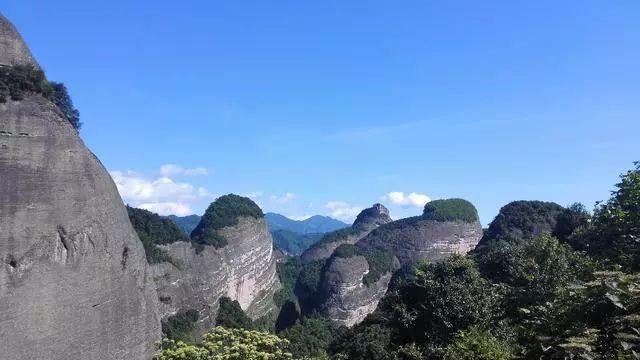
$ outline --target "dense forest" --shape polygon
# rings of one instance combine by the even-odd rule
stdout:
[[[476,250],[464,256],[455,255],[437,263],[422,262],[396,270],[388,291],[375,312],[353,328],[337,328],[314,312],[300,311],[298,294],[301,287],[314,285],[320,264],[301,265],[294,257],[279,265],[278,271],[289,298],[280,302],[282,308],[276,333],[260,332],[240,321],[224,321],[230,328],[216,327],[199,343],[191,344],[167,339],[155,359],[288,359],[293,358],[386,360],[398,359],[636,359],[640,356],[640,165],[636,163],[634,168],[623,175],[608,201],[596,204],[592,212],[578,203],[565,208],[553,203],[533,201],[517,201],[503,207],[489,227]],[[345,246],[336,256],[348,256],[360,250]]]

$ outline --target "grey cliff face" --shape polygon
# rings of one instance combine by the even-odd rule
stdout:
[[[375,283],[367,285],[363,284],[363,278],[369,271],[369,266],[365,257],[359,255],[348,258],[336,257],[331,259],[325,271],[323,281],[321,285],[324,301],[320,308],[321,312],[336,324],[350,327],[362,321],[369,314],[375,310],[380,300],[386,292],[391,278],[391,273],[384,274]]]
[[[437,261],[454,254],[465,254],[474,249],[482,236],[482,228],[480,222],[448,221],[442,221],[426,220],[418,217],[399,220],[380,227],[359,241],[357,245],[363,248],[382,248],[391,250],[402,265],[409,264],[419,260]]]
[[[354,244],[381,225],[392,222],[387,208],[380,204],[374,204],[373,206],[364,210],[359,214],[351,227],[339,230],[326,234],[324,238],[303,252],[301,256],[301,260],[304,264],[319,260],[329,258],[336,248],[343,244]],[[332,237],[330,241],[326,241],[328,237]]]
[[[161,336],[155,287],[149,272],[143,248],[129,221],[125,208],[111,178],[97,158],[86,148],[76,132],[55,105],[39,96],[30,96],[21,101],[0,104],[0,340],[3,360],[28,359],[76,360],[93,359],[149,359],[154,349],[154,343]]]
[[[37,63],[33,57],[29,49],[16,29],[1,13],[0,15],[0,66],[23,65],[31,65],[38,67]]]
[[[190,243],[178,242],[163,246],[176,261],[176,265],[165,263],[152,265],[154,277],[158,287],[158,294],[161,300],[160,311],[162,318],[166,318],[181,310],[193,309],[199,311],[200,317],[198,329],[200,333],[214,325],[219,303],[219,298],[225,296],[237,301],[250,317],[257,319],[275,309],[273,296],[280,286],[276,271],[276,261],[273,251],[273,242],[264,218],[240,217],[237,225],[226,227],[220,230],[220,234],[227,239],[228,244],[220,249],[207,245],[198,255]]]

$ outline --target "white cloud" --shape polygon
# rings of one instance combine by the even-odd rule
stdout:
[[[338,201],[329,201],[325,206],[329,211],[328,215],[332,217],[342,221],[349,222],[353,221],[358,214],[362,211],[363,207],[359,206],[352,206],[346,202]]]
[[[289,218],[293,220],[300,221],[306,220],[312,217],[314,215],[310,215],[306,214],[308,215],[291,216],[286,216]]]
[[[160,167],[160,174],[164,176],[182,175],[193,176],[206,176],[210,174],[209,170],[203,167],[189,168],[184,168],[183,166],[175,164],[165,164]]]
[[[271,195],[270,200],[271,200],[277,203],[283,204],[284,203],[288,203],[296,199],[298,195],[289,192],[282,196]]]
[[[145,209],[156,213],[160,215],[170,215],[185,216],[190,215],[194,213],[190,206],[186,204],[173,202],[165,202],[161,203],[143,203],[138,205],[139,208]]]
[[[391,192],[381,197],[381,201],[404,207],[423,207],[427,203],[431,201],[430,197],[426,195],[413,192],[405,195],[405,192]]]
[[[245,196],[250,198],[253,199],[257,199],[262,197],[263,196],[263,192],[259,191],[255,191],[257,192],[253,192],[245,194]]]
[[[204,187],[196,187],[190,183],[174,181],[173,179],[165,175],[155,178],[146,178],[134,172],[128,171],[109,171],[124,202],[133,206],[147,209],[163,215],[171,214],[182,215],[192,214],[192,202],[209,198],[213,199],[214,196]],[[165,168],[165,174],[175,170],[174,168]]]

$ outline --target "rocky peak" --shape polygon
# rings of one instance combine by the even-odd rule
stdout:
[[[392,220],[389,215],[389,210],[381,204],[377,203],[372,206],[372,207],[362,210],[353,223],[352,227],[357,228],[372,229],[384,224],[391,222]]]
[[[28,47],[12,23],[0,13],[0,66],[25,65],[31,65],[38,67],[37,63],[33,57]]]

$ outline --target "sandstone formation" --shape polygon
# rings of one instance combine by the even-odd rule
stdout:
[[[53,103],[37,95],[30,95],[19,101],[9,101],[0,104],[0,349],[2,360],[30,359],[73,360],[98,359],[149,359],[160,336],[160,323],[155,285],[150,275],[143,248],[128,219],[124,205],[111,178],[100,162],[85,146],[72,126]],[[35,63],[26,46],[13,27],[4,17],[0,17],[0,65]]]
[[[387,208],[380,204],[374,204],[373,206],[362,211],[358,216],[350,228],[341,229],[327,234],[318,242],[313,245],[301,255],[302,262],[306,264],[315,261],[329,258],[336,248],[343,244],[354,244],[380,225],[389,223],[393,220],[389,216],[389,212]]]
[[[373,231],[356,244],[363,248],[382,248],[392,250],[402,265],[409,264],[422,259],[432,261],[440,260],[453,254],[465,254],[474,249],[482,236],[482,227],[478,220],[472,222],[458,221],[444,221],[428,220],[421,217],[413,217],[400,220],[384,225]]]
[[[173,263],[164,263],[152,265],[155,280],[157,284],[161,315],[164,319],[180,311],[197,310],[200,315],[198,330],[199,334],[214,325],[220,298],[225,296],[238,301],[243,309],[251,318],[256,319],[270,313],[275,307],[273,296],[280,286],[276,270],[276,260],[273,250],[273,242],[264,218],[256,218],[247,216],[237,218],[237,224],[217,230],[218,235],[226,239],[227,244],[219,248],[212,246],[194,247],[192,243],[181,241],[159,246],[168,251]]]
[[[35,67],[38,67],[37,63],[33,57],[29,49],[16,29],[1,13],[0,16],[0,66],[25,65],[31,65]]]
[[[370,270],[367,260],[364,256],[358,255],[347,258],[341,257],[331,257],[325,269],[321,290],[324,300],[320,308],[321,313],[338,325],[350,327],[360,322],[369,314],[375,310],[380,300],[386,293],[391,277],[391,272],[384,273],[377,281],[366,285],[363,280]]]

